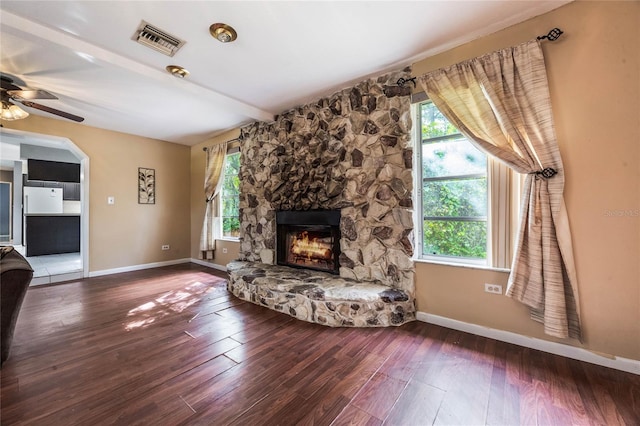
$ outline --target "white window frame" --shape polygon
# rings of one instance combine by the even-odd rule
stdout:
[[[414,157],[413,165],[414,171],[414,198],[415,202],[414,215],[415,240],[414,260],[432,263],[447,264],[458,266],[466,266],[505,271],[510,268],[517,228],[519,209],[519,191],[522,179],[507,166],[487,154],[487,251],[486,259],[469,258],[453,256],[435,255],[423,253],[424,216],[423,209],[422,142],[420,105],[429,101],[424,96],[420,99],[415,101],[411,106],[414,123],[413,139]]]
[[[225,156],[222,173],[220,179],[221,184],[218,196],[217,210],[218,220],[218,234],[215,238],[219,240],[238,242],[240,237],[226,236],[223,235],[223,222],[224,218],[223,214],[224,200],[224,187],[225,173],[227,160],[230,155],[239,154],[240,149],[238,146],[227,149]],[[238,213],[238,220],[239,218],[239,211]]]

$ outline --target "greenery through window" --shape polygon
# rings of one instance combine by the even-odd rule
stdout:
[[[419,118],[421,133],[422,211],[423,224],[422,235],[422,254],[428,256],[444,256],[461,258],[486,259],[487,255],[487,157],[471,144],[442,114],[431,101],[419,105]]]
[[[240,160],[240,152],[236,152],[227,154],[224,166],[220,208],[221,208],[222,234],[222,238],[235,238],[239,237],[240,224],[239,219],[239,198],[240,182],[239,178]]]

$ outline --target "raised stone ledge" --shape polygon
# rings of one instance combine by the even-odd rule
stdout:
[[[415,320],[415,300],[404,291],[384,285],[379,282],[360,282],[323,272],[299,269],[253,262],[234,261],[227,265],[229,275],[228,290],[241,299],[287,314],[301,320],[333,327],[373,327],[396,326]]]

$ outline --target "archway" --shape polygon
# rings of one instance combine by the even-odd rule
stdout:
[[[69,151],[80,160],[80,185],[81,191],[80,204],[81,208],[80,215],[80,251],[82,263],[82,273],[83,277],[89,277],[89,202],[90,160],[88,155],[84,152],[68,138],[11,129],[1,128],[1,134],[0,143],[19,144],[27,144],[51,148],[55,148]]]

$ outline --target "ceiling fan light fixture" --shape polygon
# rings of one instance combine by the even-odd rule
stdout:
[[[6,101],[2,101],[2,106],[0,118],[7,121],[11,121],[23,119],[29,116],[29,113],[20,108],[19,106]]]
[[[189,71],[182,67],[175,65],[167,65],[166,70],[174,76],[174,77],[182,79],[186,77],[190,74]]]
[[[223,43],[228,43],[236,40],[237,36],[237,32],[230,26],[226,24],[222,23],[215,23],[210,26],[209,30],[211,35],[217,40]]]

